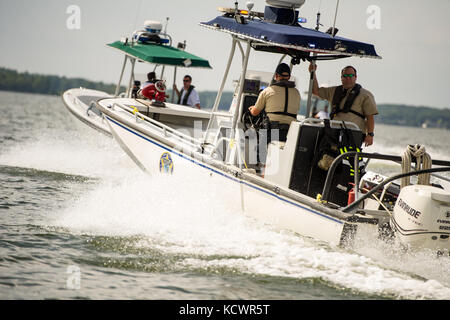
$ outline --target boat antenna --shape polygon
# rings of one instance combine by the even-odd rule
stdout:
[[[307,103],[306,118],[312,117],[311,116],[312,96],[313,83],[314,79],[314,75],[315,71],[313,69],[310,74],[309,88],[308,91]],[[316,22],[316,26],[315,30],[318,31],[320,26],[323,25],[320,23],[321,13],[320,14],[321,5],[322,1],[320,1]],[[317,54],[318,53],[314,52],[310,62],[315,66]]]
[[[315,30],[318,31],[320,26],[321,25],[323,24],[320,23],[320,19],[321,15],[320,11],[317,13],[316,26]]]
[[[141,11],[142,1],[144,0],[140,0],[139,5],[138,5],[134,21],[132,23],[132,28],[130,29],[134,29],[136,27],[138,16]]]
[[[323,25],[320,22],[321,13],[320,12],[321,8],[322,0],[320,0],[319,6],[317,14],[316,22],[316,26],[315,30],[318,31],[320,26]]]
[[[334,37],[335,35],[335,29],[337,16],[339,5],[339,1],[341,0],[337,0],[336,8],[335,13],[334,22],[331,35]]]
[[[169,17],[166,17],[166,22],[164,30],[164,34],[167,35],[167,27],[168,25]],[[163,65],[160,78],[162,78],[159,80],[163,80],[163,77],[165,69],[165,65]]]
[[[166,23],[164,33],[167,34],[167,29],[169,18],[170,17],[166,17]]]

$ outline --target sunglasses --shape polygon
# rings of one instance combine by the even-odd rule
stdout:
[[[357,76],[354,74],[343,74],[342,77],[346,78],[350,77],[351,78]]]
[[[190,82],[192,80],[183,80],[183,82]]]

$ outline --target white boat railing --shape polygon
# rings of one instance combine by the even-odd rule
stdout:
[[[120,108],[134,115],[137,122],[139,121],[139,119],[150,123],[161,129],[166,138],[169,134],[176,138],[181,139],[183,143],[186,143],[195,149],[200,153],[208,152],[209,156],[211,156],[216,153],[218,148],[224,140],[230,144],[230,149],[237,148],[238,163],[240,168],[242,168],[242,162],[246,166],[245,160],[243,160],[240,148],[235,139],[227,137],[223,137],[217,140],[214,145],[206,144],[202,140],[196,139],[160,122],[146,116],[138,111],[136,108],[134,109],[126,105],[115,102],[112,106],[113,110],[116,107]]]
[[[220,137],[222,138],[218,139],[215,145],[209,154],[209,157],[214,157],[213,155],[217,153],[218,149],[222,142],[228,142],[230,151],[235,148],[236,148],[239,161],[238,162],[239,168],[242,169],[242,164],[244,164],[245,168],[248,168],[246,163],[242,156],[242,153],[240,147],[236,142],[235,139],[234,139],[227,137]],[[224,155],[219,152],[219,154],[223,160],[224,162]],[[232,161],[227,164],[234,164],[233,161]]]
[[[192,147],[199,149],[196,151],[202,151],[202,145],[203,141],[196,139],[193,137],[185,134],[173,128],[153,119],[148,117],[141,113],[137,110],[125,105],[115,102],[112,107],[118,107],[127,111],[135,115],[136,121],[143,120],[152,124],[160,128],[165,136],[168,136],[168,133],[175,137],[180,138],[184,143],[188,143]]]

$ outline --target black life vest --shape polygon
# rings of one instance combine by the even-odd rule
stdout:
[[[187,104],[188,99],[191,93],[194,88],[194,87],[192,84],[187,91],[187,92],[184,97],[182,102],[181,103],[181,98],[184,91],[184,88],[181,89],[180,94],[178,101],[178,104],[181,104],[186,106]]]
[[[287,110],[288,112],[289,93],[288,95],[289,88],[295,88],[295,83],[291,81],[280,81],[272,84],[272,85],[277,86],[284,87],[285,89],[285,100],[284,109],[283,111],[271,112],[266,112],[272,114],[286,115],[291,117],[296,118],[297,116],[296,114],[288,113]]]
[[[356,84],[349,93],[344,105],[344,109],[340,109],[340,105],[343,99],[346,95],[347,91],[342,85],[337,87],[336,87],[332,101],[332,111],[330,114],[330,119],[334,119],[335,115],[341,112],[347,113],[350,112],[364,119],[366,119],[364,115],[358,112],[351,109],[356,98],[359,94],[362,87],[358,84]]]

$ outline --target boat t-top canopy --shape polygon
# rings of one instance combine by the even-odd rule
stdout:
[[[234,140],[238,121],[243,113],[242,95],[244,91],[245,78],[251,49],[268,52],[282,54],[281,62],[288,54],[291,58],[291,66],[299,64],[301,60],[307,60],[315,63],[316,60],[330,60],[351,57],[371,58],[380,59],[373,45],[341,37],[336,36],[337,29],[333,26],[327,33],[319,31],[320,22],[318,13],[316,30],[303,27],[299,24],[298,11],[294,9],[302,4],[305,0],[282,0],[268,1],[264,13],[250,11],[254,5],[251,1],[247,3],[248,10],[239,10],[237,1],[234,8],[217,8],[225,14],[207,22],[201,22],[200,25],[210,29],[230,34],[232,38],[232,44],[227,66],[212,112],[213,118],[218,107],[237,44],[242,54],[242,71],[238,86],[237,98],[232,111],[233,116],[230,139]],[[308,94],[307,109],[307,117],[310,116],[314,71],[311,70]],[[240,43],[242,42],[248,44],[245,52]],[[208,130],[213,121],[211,117]],[[208,132],[205,136],[206,141]]]
[[[208,60],[203,59],[188,52],[166,45],[154,43],[144,43],[146,44],[138,43],[117,41],[107,45],[119,50],[129,56],[152,64],[173,66],[180,67],[188,67],[190,68],[194,67],[201,68],[211,68]]]
[[[200,25],[216,30],[226,32],[243,39],[248,39],[252,41],[252,47],[256,50],[260,50],[286,54],[300,58],[309,57],[310,53],[327,54],[331,54],[335,58],[354,56],[360,57],[377,58],[381,58],[377,54],[373,45],[336,36],[334,38],[331,34],[303,27],[298,24],[290,25],[273,23],[265,20],[257,19],[248,19],[243,23],[239,23],[233,15],[226,14],[223,16],[219,16],[208,22],[202,22]]]

